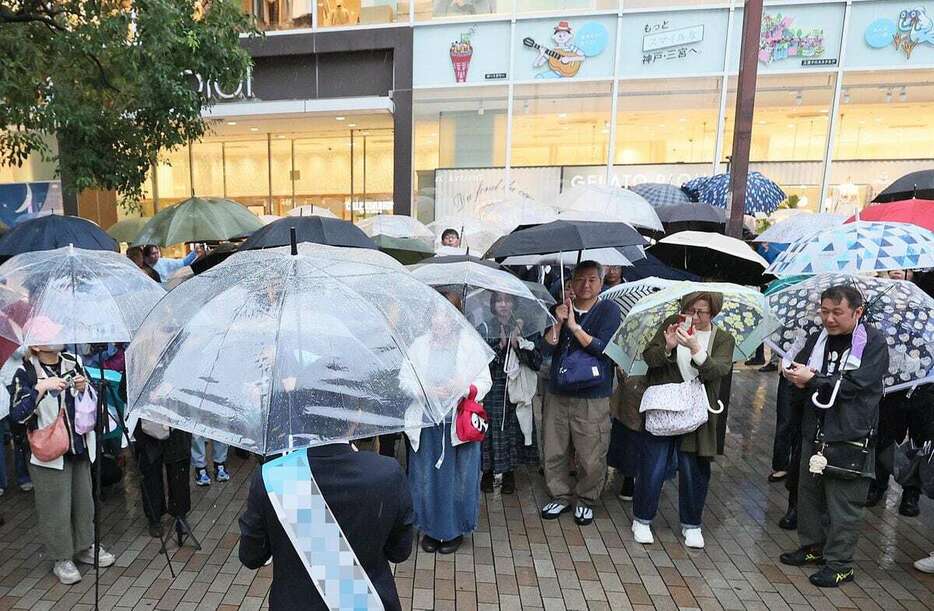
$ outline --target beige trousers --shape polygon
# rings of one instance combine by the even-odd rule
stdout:
[[[546,485],[553,498],[569,504],[575,495],[579,503],[593,507],[602,492],[605,483],[611,424],[608,398],[587,399],[556,395],[549,393],[543,407],[543,427],[544,472]],[[576,455],[577,481],[575,486],[570,477],[572,448]]]

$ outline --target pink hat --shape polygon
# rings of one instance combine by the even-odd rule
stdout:
[[[571,33],[572,31],[568,21],[562,19],[554,29],[554,33],[563,32]]]

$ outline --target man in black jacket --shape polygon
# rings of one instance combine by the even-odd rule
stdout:
[[[408,559],[412,548],[414,514],[405,476],[398,462],[371,452],[357,452],[349,443],[336,443],[307,449],[308,462],[320,491],[384,605],[386,611],[400,610],[401,606],[389,562],[398,563]],[[258,569],[272,556],[274,572],[270,596],[270,610],[310,610],[327,608],[273,508],[263,480],[263,469],[257,469],[252,482],[245,512],[240,518],[241,535],[239,553],[241,562],[248,568]]]
[[[820,430],[822,442],[832,445],[848,442],[874,442],[883,387],[882,380],[889,367],[887,344],[879,330],[861,323],[863,300],[858,290],[849,286],[834,286],[822,292],[820,312],[824,330],[809,337],[793,363],[784,368],[783,376],[797,388],[793,401],[801,402],[803,411],[800,466],[798,488],[798,529],[801,548],[781,555],[781,562],[788,565],[825,564],[819,571],[810,576],[810,582],[819,587],[836,587],[855,578],[851,560],[857,544],[866,495],[874,474],[875,453],[871,443],[862,461],[861,475],[851,479],[832,472],[833,462],[815,454],[815,440]],[[855,446],[838,446],[849,450]]]

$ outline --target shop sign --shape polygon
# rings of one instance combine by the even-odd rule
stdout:
[[[847,68],[904,67],[926,66],[934,64],[934,0],[880,0],[853,3],[850,13],[845,64]]]
[[[516,58],[517,65],[525,66],[518,79],[569,79],[579,76],[589,77],[610,76],[612,72],[612,54],[607,50],[612,48],[611,42],[615,36],[615,17],[608,21],[604,18],[578,19],[540,20],[521,22],[518,27],[523,30],[519,37],[521,47]]]
[[[762,63],[767,65],[776,62],[799,59],[802,66],[829,65],[822,63],[816,63],[814,59],[823,58],[826,51],[824,44],[824,33],[822,27],[813,27],[809,29],[803,29],[795,26],[795,17],[779,13],[771,15],[767,14],[763,16],[761,28],[758,59]],[[835,58],[832,65],[836,63]]]
[[[509,78],[507,71],[509,60],[508,53],[510,26],[505,21],[479,24],[459,24],[419,27],[414,30],[413,53],[414,85],[452,85]]]
[[[837,65],[842,43],[843,23],[846,7],[845,3],[822,3],[818,4],[801,4],[768,9],[763,15],[760,30],[758,57],[759,73],[801,71],[806,71],[810,69]],[[744,10],[736,9],[733,19],[733,34],[730,44],[728,68],[732,71],[738,70]]]
[[[476,214],[480,206],[507,198],[505,170],[501,168],[485,168],[481,169],[440,169],[435,172],[435,216],[438,217]],[[511,168],[510,173],[510,195],[518,195],[541,201],[553,201],[559,191],[561,175],[561,167],[537,167],[533,168]]]
[[[194,89],[207,100],[225,101],[249,99],[254,97],[253,90],[252,71],[248,70],[245,78],[239,82],[235,88],[231,90],[224,90],[218,81],[208,79],[204,79],[201,75],[189,70],[185,70],[183,74],[194,77]]]
[[[926,7],[920,5],[910,9],[904,9],[899,12],[897,19],[881,18],[874,21],[865,29],[864,37],[867,45],[874,49],[893,47],[897,51],[905,56],[905,60],[910,60],[916,47],[923,46],[934,47],[934,19],[928,12]]]
[[[727,10],[707,10],[625,15],[623,19],[623,32],[620,47],[620,74],[638,76],[649,74],[717,72],[723,70],[724,44],[729,15]]]

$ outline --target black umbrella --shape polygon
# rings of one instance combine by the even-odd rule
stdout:
[[[661,261],[678,269],[686,271],[699,275],[704,279],[754,286],[758,286],[765,283],[763,276],[765,270],[764,266],[753,261],[733,256],[727,253],[700,247],[687,247],[676,244],[666,244],[661,242],[651,247],[650,254],[654,255]]]
[[[699,203],[693,203],[691,204],[685,204],[658,206],[656,212],[663,224],[672,223],[697,222],[719,224],[725,224],[726,220],[725,213],[725,209]]]
[[[240,244],[232,243],[222,243],[212,249],[210,253],[194,261],[190,266],[195,275],[200,274],[214,267],[228,258],[239,250]]]
[[[553,222],[526,228],[521,228],[497,240],[486,253],[485,258],[503,258],[513,256],[544,254],[559,252],[571,252],[591,249],[634,246],[644,246],[647,242],[633,227],[625,223],[615,222],[559,221]]]
[[[896,180],[874,198],[874,202],[886,203],[914,198],[923,199],[934,199],[934,168],[910,173]]]
[[[255,231],[241,246],[239,250],[248,250],[288,246],[290,242],[290,229],[295,228],[298,242],[307,242],[333,246],[377,249],[376,244],[360,229],[351,223],[343,220],[316,216],[305,216],[301,217],[288,217],[277,220]]]
[[[651,277],[673,280],[698,281],[702,279],[695,274],[675,268],[665,264],[659,259],[650,253],[646,253],[643,259],[638,261],[634,261],[632,266],[622,267],[622,273],[623,277],[626,281],[630,282]]]
[[[76,248],[92,250],[118,251],[117,242],[95,223],[80,217],[53,214],[24,221],[11,228],[0,240],[0,257],[8,258],[22,253],[56,249],[72,245]]]

